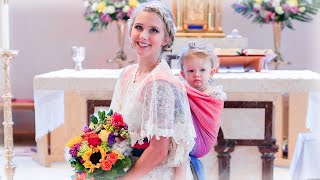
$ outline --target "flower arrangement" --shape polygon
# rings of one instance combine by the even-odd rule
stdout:
[[[67,144],[68,150],[69,162],[74,169],[76,173],[72,178],[77,180],[96,179],[113,179],[124,174],[131,166],[132,162],[131,158],[131,151],[130,140],[127,126],[124,122],[121,114],[112,112],[112,110],[107,114],[103,111],[98,111],[98,118],[92,115],[90,118],[91,120],[89,127],[85,126],[82,134],[69,140]]]
[[[316,14],[320,6],[318,2],[311,2],[311,0],[239,0],[239,2],[232,5],[235,11],[236,12],[242,14],[243,16],[253,20],[255,22],[261,24],[266,24],[276,22],[282,22],[282,27],[287,27],[293,29],[291,20],[297,20],[305,22],[308,22],[312,20],[311,14],[312,15]]]
[[[133,12],[134,8],[136,8],[142,0],[109,0],[84,0],[84,8],[85,6],[84,16],[87,21],[91,22],[91,26],[90,31],[94,31],[99,30],[106,28],[109,23],[114,20],[128,20],[131,16]]]

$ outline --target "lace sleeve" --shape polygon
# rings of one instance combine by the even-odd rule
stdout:
[[[194,144],[194,139],[195,135],[194,128],[192,122],[190,110],[185,90],[184,93],[181,88],[176,86],[172,83],[165,80],[157,80],[147,84],[143,92],[144,108],[142,116],[144,120],[143,127],[146,133],[146,137],[149,139],[154,136],[158,139],[162,136],[171,138],[171,144],[169,151],[169,155],[166,164],[173,166],[178,166],[188,155],[192,148]]]

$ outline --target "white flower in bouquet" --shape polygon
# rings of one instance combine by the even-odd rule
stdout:
[[[110,6],[112,5],[108,6],[106,9],[106,11],[108,14],[112,14],[115,13],[115,6]]]
[[[91,5],[91,10],[93,11],[97,11],[98,3],[96,2]]]
[[[127,5],[125,5],[122,10],[123,10],[123,12],[127,13],[130,9],[131,8]]]

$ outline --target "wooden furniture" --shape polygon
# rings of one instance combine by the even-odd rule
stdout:
[[[13,120],[14,123],[13,128],[14,128],[13,131],[14,140],[15,142],[20,141],[22,142],[27,140],[28,142],[31,141],[34,143],[35,135],[35,131],[32,127],[32,129],[28,129],[23,126],[27,123],[21,122],[16,122]],[[33,99],[17,99],[13,98],[11,104],[12,102],[12,109],[13,111],[22,110],[34,111],[34,103]],[[0,102],[0,110],[3,110],[3,102]]]
[[[95,70],[89,69],[81,71],[77,71],[65,69],[36,76],[34,79],[36,126],[40,126],[37,122],[42,122],[41,128],[45,128],[44,132],[36,132],[37,142],[37,151],[38,161],[44,165],[48,165],[54,161],[64,161],[64,148],[67,140],[81,132],[84,125],[88,123],[87,116],[87,105],[86,103],[88,99],[112,99],[115,84],[121,70]],[[228,101],[272,101],[274,112],[273,118],[274,128],[274,136],[277,140],[277,146],[282,147],[284,138],[288,138],[288,157],[283,157],[281,147],[276,155],[275,164],[282,165],[290,165],[297,137],[300,132],[309,132],[305,125],[308,99],[308,93],[312,91],[320,91],[320,74],[309,71],[286,71],[282,70],[272,71],[273,70],[266,71],[262,70],[261,72],[239,73],[216,73],[214,77],[217,84],[221,84],[228,96]],[[62,112],[52,113],[53,109],[61,109]],[[62,99],[57,103],[52,103],[48,99],[53,100]],[[58,91],[61,93],[51,98]],[[56,118],[59,113],[64,116]],[[172,71],[178,75],[180,71]],[[37,96],[45,91],[40,98]],[[50,154],[47,153],[50,145]],[[47,140],[50,135],[50,142]]]
[[[243,66],[246,72],[247,71],[253,69],[257,72],[260,72],[263,68],[263,61],[265,57],[266,56],[218,56],[220,62],[220,66],[230,67],[237,66]]]
[[[31,99],[13,99],[11,103],[12,103],[12,110],[30,110],[34,111],[34,101]],[[0,102],[0,109],[3,110],[3,102]]]
[[[88,125],[90,122],[90,116],[94,114],[95,112],[95,107],[109,107],[111,103],[111,100],[87,100],[87,113]]]
[[[272,136],[273,130],[272,120],[273,114],[273,102],[237,101],[226,101],[223,108],[262,108],[265,110],[264,139],[226,139],[223,134],[223,129],[220,128],[218,136],[218,142],[216,146],[215,145],[215,150],[218,154],[219,172],[219,180],[230,180],[230,159],[235,148],[235,146],[257,146],[261,154],[262,162],[262,180],[273,180],[273,164],[275,159],[274,154],[278,151],[278,147],[279,146],[275,145],[276,141]]]

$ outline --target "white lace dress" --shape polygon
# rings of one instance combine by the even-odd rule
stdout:
[[[165,160],[157,167],[143,178],[146,179],[168,180],[173,179],[174,171],[174,167],[179,166],[182,161],[189,157],[189,153],[192,149],[194,145],[195,132],[192,122],[190,110],[185,88],[182,82],[175,78],[166,62],[163,59],[160,64],[143,80],[139,83],[133,83],[138,66],[134,65],[129,66],[123,71],[116,84],[112,101],[111,108],[116,112],[122,113],[125,121],[128,125],[132,146],[137,142],[141,142],[146,136],[149,140],[153,137],[160,138],[160,136],[170,138],[170,143],[169,154]],[[187,179],[193,179],[191,171],[188,165]]]

